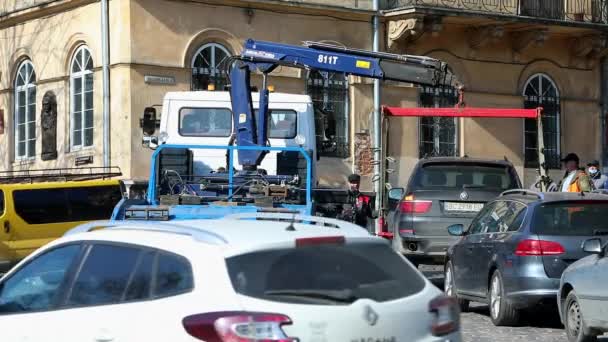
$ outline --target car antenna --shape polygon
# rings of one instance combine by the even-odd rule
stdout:
[[[296,214],[294,213],[291,220],[289,224],[285,229],[287,231],[296,231],[294,224],[296,220]]]

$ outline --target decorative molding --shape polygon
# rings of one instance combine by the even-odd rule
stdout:
[[[608,36],[604,35],[594,37],[592,41],[592,49],[590,53],[587,57],[588,58],[587,63],[587,68],[594,68],[600,61],[604,57],[608,56]]]
[[[535,30],[516,32],[513,34],[512,41],[513,58],[515,61],[519,61],[523,52],[527,49],[532,46],[542,47],[549,37],[549,33],[547,29],[539,29]]]
[[[600,59],[607,55],[608,55],[608,42],[606,36],[602,35],[589,35],[585,36],[572,38],[569,45],[570,54],[569,66],[592,68],[596,66]]]
[[[409,18],[411,19],[393,20],[389,21],[387,39],[388,37],[388,46],[389,50],[393,50],[398,45],[401,43],[405,43],[413,39],[418,37],[424,33],[424,27],[423,18]]]
[[[469,29],[467,32],[468,40],[469,47],[473,49],[478,49],[490,43],[494,43],[500,40],[504,35],[504,26],[500,25],[491,25]]]
[[[443,26],[442,17],[438,16],[433,16],[435,17],[428,17],[425,21],[425,31],[426,31],[430,32],[433,37],[437,37],[443,29]]]
[[[570,52],[572,56],[579,57],[584,57],[588,55],[593,50],[595,37],[591,36],[587,36],[581,37],[572,38],[570,44]]]

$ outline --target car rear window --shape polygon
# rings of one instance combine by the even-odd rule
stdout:
[[[235,291],[243,295],[273,301],[292,303],[327,305],[346,305],[358,299],[367,298],[378,302],[382,302],[407,297],[419,292],[426,286],[422,276],[386,245],[375,243],[356,243],[344,245],[321,245],[296,248],[259,251],[232,257],[227,260],[228,271]]]
[[[589,202],[578,201],[572,202],[549,203],[540,205],[535,212],[534,217],[534,223],[532,226],[532,231],[537,234],[545,235],[586,236],[608,234],[608,201],[597,201]]]
[[[466,186],[471,187],[476,187],[501,191],[519,187],[517,177],[514,170],[510,167],[501,165],[493,164],[457,163],[430,163],[417,170],[410,188],[413,190],[432,189],[442,190],[451,189],[461,189]]]

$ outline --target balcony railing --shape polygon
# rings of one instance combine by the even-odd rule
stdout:
[[[595,23],[608,24],[608,0],[384,0],[383,8],[387,10],[403,8],[422,7],[431,7],[448,9],[463,10],[491,14],[511,15],[515,16],[557,20],[570,22]]]

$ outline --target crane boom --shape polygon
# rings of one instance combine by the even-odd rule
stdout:
[[[240,146],[265,146],[267,141],[268,107],[269,93],[266,84],[267,75],[280,66],[341,73],[375,79],[388,80],[433,86],[441,85],[458,86],[458,81],[449,71],[446,63],[435,59],[423,56],[403,55],[346,48],[328,44],[313,42],[305,42],[303,46],[298,46],[271,42],[257,41],[249,39],[245,43],[242,53],[234,58],[230,72],[231,87],[230,91],[234,118],[236,143]],[[267,151],[249,150],[238,152],[239,163],[246,170],[253,171],[259,166]],[[260,92],[259,110],[256,116],[251,95],[251,74],[254,70],[263,74],[263,86]]]

